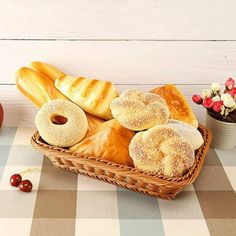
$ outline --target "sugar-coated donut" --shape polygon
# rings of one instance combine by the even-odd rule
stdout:
[[[192,146],[181,137],[175,129],[166,125],[158,125],[154,127],[142,132],[137,133],[133,138],[129,146],[129,151],[130,155],[133,160],[135,167],[141,170],[164,175],[168,177],[178,177],[182,175],[194,164],[195,156],[194,150]]]
[[[80,107],[69,101],[57,99],[44,104],[38,112],[36,116],[35,123],[41,137],[48,143],[55,146],[62,147],[69,147],[77,143],[82,140],[86,133],[88,129],[88,122],[86,116],[84,112]]]
[[[136,90],[128,90],[123,92],[120,97],[115,98],[112,102],[110,107],[112,112],[113,117],[118,120],[121,125],[131,130],[139,131],[147,129],[155,126],[156,125],[162,125],[167,123],[169,118],[170,113],[167,105],[164,99],[157,95],[152,93],[148,93]]]
[[[170,119],[168,122],[168,126],[171,127],[175,128],[182,137],[184,139],[188,142],[193,146],[194,150],[197,150],[204,142],[203,138],[201,134],[197,129],[190,125],[184,122],[178,120]]]

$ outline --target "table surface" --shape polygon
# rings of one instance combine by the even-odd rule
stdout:
[[[35,128],[1,128],[0,134],[0,235],[16,235],[21,236],[34,235],[52,236],[69,235],[125,236],[162,235],[225,235],[235,235],[236,225],[236,149],[229,151],[209,150],[206,160],[200,175],[193,185],[188,186],[175,200],[163,200],[127,190],[80,175],[54,168],[48,159],[30,146],[30,138]],[[32,181],[34,190],[30,193],[24,193],[9,185],[9,176],[27,169],[33,170],[24,176]]]

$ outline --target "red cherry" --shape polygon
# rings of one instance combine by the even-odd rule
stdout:
[[[201,96],[199,95],[193,95],[192,98],[193,102],[195,102],[197,104],[202,104],[203,100]]]
[[[11,176],[10,179],[10,184],[15,187],[18,187],[20,183],[22,180],[22,178],[20,174],[15,174]]]
[[[30,192],[31,191],[33,186],[30,180],[24,180],[20,182],[19,189],[24,192]]]

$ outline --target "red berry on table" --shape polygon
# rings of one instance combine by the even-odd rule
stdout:
[[[20,182],[19,189],[24,192],[30,192],[31,191],[33,186],[30,180],[24,180]]]
[[[10,184],[15,187],[18,187],[20,183],[22,180],[22,178],[20,174],[15,174],[11,176],[10,179]]]
[[[214,104],[214,100],[213,102],[212,98],[206,97],[203,101],[203,106],[206,108],[212,108]]]
[[[230,78],[228,79],[227,79],[225,83],[225,87],[230,90],[235,86],[235,82],[234,79]]]
[[[193,102],[195,102],[197,104],[202,104],[203,100],[201,96],[199,95],[193,95],[192,98]]]

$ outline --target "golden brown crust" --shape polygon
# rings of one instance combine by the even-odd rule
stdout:
[[[68,98],[64,96],[61,92],[56,89],[52,80],[45,76],[29,68],[23,67],[17,71],[16,76],[16,85],[18,89],[36,105],[36,106],[41,107],[43,104],[48,102],[54,99],[60,99],[69,100]]]
[[[92,156],[104,159],[117,163],[130,166],[133,166],[133,162],[129,155],[128,146],[135,133],[123,127],[114,119],[107,121],[93,130],[89,131],[81,142],[71,147],[70,150],[75,153],[78,153],[84,156]]]
[[[176,130],[172,128],[167,125],[158,125],[146,131],[137,133],[131,141],[129,148],[130,156],[132,157],[135,167],[141,170],[164,175],[170,177],[176,177],[180,176],[189,168],[193,165],[195,156],[194,155],[194,151],[191,145],[182,139]]]
[[[88,120],[88,131],[90,131],[94,129],[104,123],[106,120],[100,118],[92,115],[88,113],[85,113]]]
[[[170,111],[170,115],[172,119],[183,121],[191,125],[196,128],[198,127],[198,122],[191,108],[186,99],[182,93],[175,85],[169,84],[164,86],[153,89],[150,92],[154,93],[164,98],[168,106]]]
[[[65,76],[65,74],[63,72],[51,65],[46,63],[37,61],[34,61],[30,63],[30,68],[31,68],[41,74],[54,81],[59,77],[61,76]]]
[[[111,119],[112,117],[110,110],[110,106],[111,102],[114,98],[118,96],[118,93],[112,83],[107,81],[92,80],[90,79],[79,77],[81,78],[74,78],[71,76],[63,76],[58,78],[55,82],[55,87],[59,90],[72,101],[78,105],[84,110],[89,113],[104,119]]]

